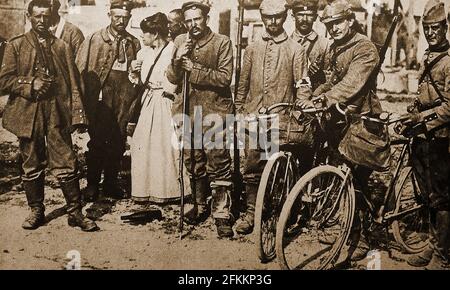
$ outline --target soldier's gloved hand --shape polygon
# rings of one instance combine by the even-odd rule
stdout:
[[[136,128],[136,124],[134,123],[128,123],[126,129],[127,136],[132,137],[134,134],[134,132]]]

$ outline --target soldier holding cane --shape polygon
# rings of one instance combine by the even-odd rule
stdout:
[[[200,110],[203,115],[212,114],[219,114],[225,121],[225,116],[232,113],[232,100],[230,87],[233,69],[233,53],[231,41],[228,37],[214,33],[208,26],[210,6],[206,1],[188,1],[181,6],[185,19],[185,23],[190,33],[180,35],[175,39],[172,63],[168,68],[167,75],[170,82],[181,85],[184,72],[188,72],[189,92],[189,116],[193,119],[201,118]],[[232,160],[228,149],[210,148],[210,147],[202,142],[199,148],[191,148],[185,151],[186,167],[192,180],[190,184],[195,184],[194,208],[186,213],[186,223],[197,224],[206,220],[209,214],[209,210],[207,206],[207,197],[212,193],[212,215],[215,221],[219,237],[233,237],[232,225],[235,220],[230,211],[231,205],[232,180],[231,169]],[[174,104],[174,113],[180,113],[181,101],[178,97]],[[218,130],[220,136],[225,137],[225,123],[214,125],[223,127]],[[203,128],[200,136],[193,136],[198,140],[202,140],[207,128]],[[191,160],[191,154],[190,150],[194,150],[193,155],[195,160]]]

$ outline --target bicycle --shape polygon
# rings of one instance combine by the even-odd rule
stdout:
[[[355,204],[355,193],[360,194],[364,203],[367,207],[374,223],[385,227],[387,235],[390,225],[395,240],[407,253],[417,253],[421,251],[427,246],[426,239],[426,215],[423,204],[420,199],[420,191],[413,171],[408,162],[410,151],[411,139],[401,139],[392,141],[391,145],[402,145],[401,155],[396,164],[393,176],[390,181],[381,207],[377,208],[370,199],[365,192],[355,192],[351,163],[345,162],[338,166],[325,165],[314,168],[302,177],[291,190],[283,206],[277,226],[276,237],[276,253],[281,269],[324,269],[335,268],[348,262],[349,256],[342,255],[344,246],[349,246],[348,243],[356,211]],[[303,217],[303,223],[300,230],[293,236],[287,234],[286,229],[293,208],[301,208],[300,213]],[[390,120],[386,121],[365,116],[355,116],[364,120],[378,123],[387,126],[400,120]]]
[[[300,161],[295,153],[296,145],[295,141],[289,141],[289,136],[286,143],[280,145],[280,151],[271,156],[264,168],[258,188],[255,209],[255,220],[254,233],[256,240],[256,244],[257,254],[261,262],[265,263],[275,259],[275,240],[276,226],[281,209],[287,195],[297,181],[300,177],[299,171]],[[279,116],[273,111],[290,109],[293,117],[300,122],[305,116],[305,114],[312,115],[317,122],[311,123],[312,127],[319,123],[322,116],[323,109],[312,109],[302,110],[295,108],[293,104],[287,103],[280,103],[272,105],[268,108],[262,108],[258,111],[261,115],[256,119],[271,119]],[[291,130],[289,122],[288,128],[280,128],[280,131],[285,131],[295,133],[302,133],[295,130]],[[319,165],[320,157],[316,153],[313,163]],[[324,144],[320,143],[316,145],[321,148]],[[269,129],[264,133],[269,133]],[[318,148],[315,152],[319,152]]]

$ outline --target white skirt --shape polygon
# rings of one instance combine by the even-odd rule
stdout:
[[[172,101],[162,96],[163,90],[146,90],[144,99],[138,123],[133,136],[131,144],[131,161],[132,195],[133,199],[141,201],[150,201],[160,203],[168,202],[174,200],[179,199],[181,195],[179,179],[179,157],[180,151],[173,145],[175,133],[171,111]],[[189,179],[185,169],[183,170],[185,194],[187,196],[190,192]]]

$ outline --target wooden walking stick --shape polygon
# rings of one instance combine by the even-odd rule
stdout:
[[[184,211],[185,198],[184,183],[184,163],[185,137],[189,128],[191,132],[190,135],[190,148],[191,170],[191,175],[193,176],[191,186],[192,193],[192,197],[195,203],[196,196],[195,181],[195,175],[194,170],[195,166],[194,153],[194,148],[193,131],[190,123],[189,100],[189,81],[190,73],[187,71],[183,71],[183,85],[182,89],[183,99],[183,113],[182,126],[181,143],[179,163],[179,179],[181,196],[180,201],[180,223],[179,227],[180,235],[180,239],[184,238],[183,237]],[[191,36],[191,31],[187,33],[189,39]],[[189,122],[189,124],[185,123]]]
[[[235,189],[234,192],[235,198],[237,201],[240,197],[242,192],[243,179],[240,170],[240,154],[238,138],[238,133],[237,129],[238,125],[236,118],[236,109],[235,100],[238,93],[238,89],[241,71],[242,42],[243,29],[244,21],[244,0],[239,0],[238,7],[239,11],[238,22],[237,38],[236,43],[236,61],[235,82],[235,86],[233,100],[233,113],[234,117],[233,134],[233,156],[234,178]]]

